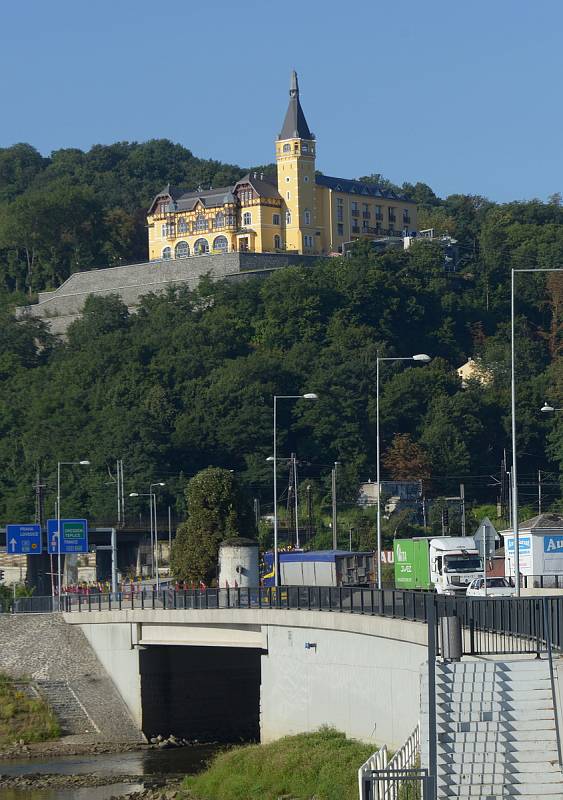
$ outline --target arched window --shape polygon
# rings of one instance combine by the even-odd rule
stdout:
[[[248,226],[246,225],[251,225],[252,221],[252,217],[250,212],[245,212],[243,215],[243,225]]]
[[[187,258],[190,254],[189,244],[185,241],[181,241],[176,245],[175,250],[175,258]]]
[[[307,208],[304,212],[304,223],[307,227],[311,224],[311,213]]]
[[[228,248],[228,242],[226,236],[216,236],[213,242],[213,250],[217,250],[226,252]]]
[[[209,252],[209,245],[207,239],[201,238],[195,241],[193,246],[194,254],[198,255],[205,254]]]
[[[286,225],[291,225],[291,213],[290,211],[286,211],[285,219],[286,221]]]
[[[202,231],[207,230],[207,221],[204,215],[200,214],[196,217],[195,226],[195,230],[198,231]]]
[[[188,226],[187,222],[185,218],[180,218],[178,222],[178,231],[180,234],[184,234],[188,232]]]
[[[225,223],[225,216],[223,212],[218,212],[215,217],[215,228],[220,228],[224,227]]]
[[[172,257],[172,252],[170,247],[165,247],[162,252],[162,256],[163,260],[171,259]]]
[[[283,145],[283,152],[289,152],[291,151],[291,147],[290,143],[287,143]]]
[[[277,250],[281,249],[281,238],[278,234],[274,235],[274,249],[278,249]]]

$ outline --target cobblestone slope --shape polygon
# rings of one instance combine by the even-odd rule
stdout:
[[[99,662],[79,627],[67,625],[58,614],[40,614],[18,615],[0,614],[0,671],[16,677],[28,677],[34,680],[39,687],[57,682],[68,685],[69,691],[83,708],[85,716],[93,722],[93,728],[100,732],[94,735],[99,741],[143,741],[142,735],[131,718],[127,709],[109,677]]]

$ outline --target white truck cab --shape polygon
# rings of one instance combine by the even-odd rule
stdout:
[[[430,579],[437,593],[450,595],[465,594],[468,586],[474,579],[482,575],[483,565],[477,546],[473,537],[449,537],[445,536],[429,539]]]

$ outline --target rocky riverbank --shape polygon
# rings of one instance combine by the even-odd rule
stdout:
[[[115,742],[102,742],[89,740],[85,737],[68,736],[61,739],[26,744],[22,741],[13,743],[0,750],[0,760],[44,759],[54,757],[80,755],[91,755],[143,751],[151,748],[152,745],[127,742],[123,743]]]
[[[93,774],[70,775],[56,774],[31,773],[31,774],[13,776],[0,774],[0,791],[9,789],[26,790],[50,790],[57,789],[74,790],[119,784],[144,785],[144,789],[125,795],[121,794],[112,796],[111,800],[188,800],[187,796],[181,790],[181,779],[177,777],[158,776],[142,777],[138,775],[125,775],[121,774],[100,776]]]

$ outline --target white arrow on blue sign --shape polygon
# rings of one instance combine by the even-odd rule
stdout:
[[[42,547],[41,536],[41,528],[39,524],[8,524],[6,527],[6,552],[9,554],[24,554],[26,555],[41,554]]]
[[[60,551],[63,554],[76,553],[84,553],[88,552],[88,524],[86,519],[60,519],[61,534]],[[54,519],[47,520],[47,530],[48,536],[47,540],[48,550],[49,554],[57,554],[59,551],[58,536],[58,520]]]

